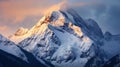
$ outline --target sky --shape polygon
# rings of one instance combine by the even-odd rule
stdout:
[[[108,31],[112,33],[113,34],[120,34],[120,30],[119,32],[120,26],[120,0],[0,0],[0,34],[1,34],[7,37],[8,36],[14,33],[17,29],[21,27],[28,28],[28,29],[30,28],[39,21],[41,17],[50,11],[57,10],[61,8],[72,8],[76,10],[83,19],[87,19],[91,18],[95,20],[99,25],[102,29],[103,32]]]

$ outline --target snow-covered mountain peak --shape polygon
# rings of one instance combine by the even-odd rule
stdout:
[[[20,32],[16,34],[20,36],[17,36],[15,35],[10,38],[15,38],[18,43],[19,41],[18,46],[30,52],[39,60],[43,59],[44,60],[50,62],[57,67],[62,67],[66,66],[71,67],[71,66],[78,67],[84,67],[86,63],[87,64],[92,66],[92,64],[97,63],[101,65],[102,64],[107,60],[116,55],[120,53],[119,47],[120,47],[118,44],[120,44],[120,36],[118,35],[112,35],[111,33],[107,32],[103,35],[103,33],[101,29],[97,23],[94,20],[90,19],[85,19],[87,20],[82,19],[80,15],[75,11],[73,9],[69,9],[65,11],[54,11],[42,17],[31,29],[27,30],[22,28],[17,31],[18,32]],[[98,66],[96,64],[94,65]],[[91,61],[92,58],[92,63]],[[1,35],[0,37],[1,39]],[[89,65],[88,67],[90,67]],[[21,34],[23,35],[20,35]],[[116,45],[113,45],[114,44]]]
[[[22,28],[18,29],[18,30],[15,34],[10,37],[10,40],[15,41],[13,42],[18,43],[27,38],[32,36],[36,34],[43,34],[46,30],[47,28],[48,30],[48,24],[51,24],[53,26],[59,26],[59,27],[61,26],[71,33],[77,34],[77,36],[82,37],[84,35],[88,36],[89,37],[93,40],[97,42],[99,40],[103,38],[103,34],[100,28],[96,22],[94,20],[90,19],[84,21],[79,15],[77,12],[71,9],[69,9],[65,11],[58,10],[60,11],[54,11],[44,16],[39,20],[41,21],[39,21],[30,29],[29,30],[27,29]],[[69,31],[71,28],[72,32]]]
[[[39,60],[44,59],[44,60],[52,62],[55,65],[62,66],[58,63],[67,62],[65,65],[68,65],[66,64],[72,62],[76,65],[81,65],[81,67],[85,65],[88,61],[90,59],[94,57],[99,57],[102,61],[109,55],[118,53],[119,50],[115,50],[113,51],[117,53],[112,53],[105,48],[109,46],[105,44],[110,44],[111,42],[111,41],[116,44],[118,44],[119,43],[115,43],[116,37],[112,37],[112,36],[109,32],[104,35],[101,29],[97,23],[94,20],[90,19],[85,19],[87,20],[82,19],[76,11],[72,10],[69,10],[65,11],[54,11],[44,16],[30,29],[23,35],[18,36],[13,38],[20,39],[18,45],[24,49],[30,52]],[[113,47],[117,49],[117,45]],[[23,29],[18,30],[21,31],[25,29]],[[76,64],[76,62],[80,62],[78,63]],[[109,59],[111,57],[110,55]],[[71,63],[70,67],[72,65]],[[105,53],[103,52],[107,52]],[[111,51],[111,48],[110,49]],[[108,52],[108,55],[107,53]]]
[[[39,22],[34,25],[29,31],[34,33],[32,34],[36,34],[38,31],[40,34],[41,30],[41,29],[44,30],[41,28],[45,28],[44,29],[48,27],[45,25],[51,24],[55,26],[63,26],[65,21],[65,17],[58,11],[53,11],[53,12],[46,15],[41,18]]]
[[[93,27],[93,25],[87,24],[87,22],[82,19],[79,15],[76,15],[76,13],[68,11],[69,12],[59,11],[53,11],[53,12],[45,16],[35,25],[29,30],[29,34],[32,33],[31,36],[30,36],[19,43],[19,46],[28,51],[32,53],[39,59],[43,58],[43,59],[48,61],[49,60],[54,63],[55,60],[55,63],[60,63],[65,61],[65,62],[69,61],[73,62],[72,61],[76,60],[77,61],[81,60],[86,61],[82,64],[84,65],[87,61],[89,59],[95,55],[95,51],[94,47],[97,47],[92,44],[94,44],[94,40],[92,38],[98,37],[97,35],[93,35],[96,33],[92,33],[98,30],[91,30]],[[93,22],[93,23],[97,23],[95,22]],[[100,27],[96,28],[99,29],[99,28]],[[81,63],[83,62],[81,61],[80,61]],[[80,59],[78,60],[75,59]],[[92,24],[92,20],[91,22]],[[93,24],[95,25],[97,24]]]
[[[61,11],[54,11],[42,17],[34,26],[30,29],[29,30],[24,28],[20,28],[16,31],[14,35],[12,35],[8,38],[11,38],[9,39],[16,43],[18,43],[26,38],[38,33],[43,33],[47,28],[47,26],[49,23],[55,26],[63,26],[65,21],[65,17],[62,15],[63,14],[59,12]]]

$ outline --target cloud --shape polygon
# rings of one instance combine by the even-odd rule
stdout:
[[[6,26],[0,26],[0,30],[5,31],[6,31],[10,29]]]
[[[1,8],[0,12],[2,13],[0,13],[2,16],[2,18],[4,18],[8,20],[8,19],[12,19],[14,21],[10,23],[16,23],[21,22],[28,16],[37,16],[43,14],[44,10],[46,10],[46,8],[48,8],[54,4],[54,2],[52,3],[49,2],[48,4],[45,0],[22,0],[20,1],[16,0],[18,1],[10,0],[11,1],[0,2],[0,10]]]
[[[13,21],[12,23],[17,23],[20,22],[25,19],[24,19],[26,16],[29,16],[29,15],[36,15],[37,14],[39,15],[40,12],[40,9],[37,8],[31,8],[27,6],[27,5],[30,5],[26,3],[26,5],[24,4],[24,1],[23,4],[21,3],[21,4],[17,2],[17,3],[13,3],[13,2],[2,2],[2,4],[0,4],[0,8],[1,8],[2,16],[4,18],[8,20],[8,19],[12,19]],[[24,6],[23,5],[24,5]]]
[[[25,26],[29,27],[33,25],[31,24],[35,24],[40,18],[48,9],[49,8],[55,5],[56,4],[62,3],[61,2],[61,0],[57,0],[57,1],[55,0],[48,2],[48,0],[0,0],[0,27],[1,25],[0,29],[0,33],[5,34],[7,34],[7,32],[9,36],[9,33],[13,33],[13,31],[17,30],[20,26],[26,27]],[[9,30],[10,31],[5,31],[4,33],[5,28],[7,30],[9,29]],[[10,30],[9,28],[10,28],[11,28]],[[36,19],[38,20],[35,20]]]
[[[6,20],[12,20],[11,24],[12,23],[19,23],[23,21],[26,17],[31,16],[37,16],[45,14],[53,10],[57,10],[61,8],[62,5],[62,8],[66,6],[70,6],[72,5],[73,7],[73,5],[68,3],[71,3],[67,0],[62,0],[54,1],[56,0],[51,1],[45,0],[19,0],[21,1],[17,0],[16,1],[14,0],[10,0],[10,1],[8,0],[7,1],[1,2],[0,3],[0,10],[1,8],[0,13],[2,15],[2,19],[3,18]],[[87,3],[76,3],[74,6],[81,6]]]
[[[0,34],[3,34],[5,36],[10,33],[7,33],[10,31],[10,27],[9,29],[8,26],[0,26]]]
[[[120,25],[119,21],[120,3],[119,5],[120,0],[112,1],[114,0],[51,0],[53,1],[47,0],[0,0],[0,26],[8,26],[6,27],[11,28],[9,32],[10,33],[12,29],[12,32],[16,30],[21,26],[30,28],[31,27],[45,14],[50,12],[54,10],[57,10],[70,7],[75,9],[80,15],[81,16],[85,19],[87,18],[91,18],[97,21],[100,26],[101,27],[103,31],[109,31],[115,33],[120,33],[118,29],[120,28],[119,25]]]
[[[0,2],[9,1],[7,0],[0,0]]]
[[[109,7],[108,8],[108,9],[106,13],[106,17],[107,17],[105,21],[106,25],[109,25],[108,29],[115,34],[118,33],[120,34],[120,30],[119,32],[120,26],[119,27],[120,23],[120,6],[113,5]],[[101,19],[102,19],[102,18],[101,17]]]

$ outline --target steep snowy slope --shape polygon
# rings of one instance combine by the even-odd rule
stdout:
[[[88,61],[85,66],[86,67],[119,67],[120,65],[119,66],[120,62],[119,56],[120,58],[119,54],[120,56],[120,35],[112,35],[111,33],[107,32],[104,34],[104,38],[103,41],[102,39],[103,43],[99,48],[101,52],[103,52],[105,53],[101,53],[101,55],[100,52],[98,53],[99,54],[97,57],[95,56]],[[105,60],[100,60],[103,59]]]
[[[99,27],[96,23],[97,22],[90,21],[92,20],[85,21],[76,13],[74,14],[69,14],[70,10],[69,12],[57,11],[53,11],[52,13],[45,16],[29,31],[34,32],[31,36],[25,39],[19,43],[19,46],[28,51],[34,54],[35,57],[40,60],[40,59],[44,59],[44,60],[52,62],[55,66],[69,66],[67,67],[73,66],[77,67],[82,66],[80,67],[84,66],[89,59],[96,55],[96,52],[100,50],[96,49],[96,48],[100,47],[95,44],[99,44],[98,40],[103,38],[103,35],[100,28]],[[94,25],[96,25],[95,29],[94,30]],[[91,24],[94,23],[93,25]],[[65,62],[67,63],[64,63]],[[61,63],[63,64],[60,64]]]
[[[17,44],[19,42],[25,38],[25,37],[29,37],[24,35],[28,33],[28,29],[26,29],[22,27],[20,28],[12,35],[8,36],[8,38],[12,41]]]
[[[111,33],[107,32],[106,32],[104,36],[105,36],[105,38],[103,42],[104,44],[105,45],[101,46],[101,50],[102,48],[106,54],[108,59],[114,57],[112,56],[117,56],[115,55],[120,54],[120,35],[112,35]]]
[[[29,30],[24,28],[21,28],[16,31],[15,34],[9,36],[9,39],[17,44],[26,38],[27,38],[37,33],[37,32],[42,33],[46,28],[47,27],[46,24],[41,24],[47,22],[43,20],[47,20],[44,16],[41,20],[40,18],[40,21]]]
[[[67,13],[71,15],[73,19],[72,22],[73,24],[81,28],[82,32],[96,42],[103,38],[103,34],[100,28],[97,23],[93,20],[88,19],[88,21],[84,21],[75,10],[71,9],[68,9],[66,15]],[[69,19],[72,19],[70,18],[69,17],[68,15],[68,18]],[[95,26],[94,28],[93,30],[93,26]],[[64,14],[65,14],[65,13],[64,12]]]
[[[58,27],[54,27],[50,25],[47,26],[55,33],[55,34],[60,40],[61,41],[61,45],[56,51],[53,55],[51,59],[58,62],[59,63],[63,62],[63,64],[58,65],[60,64],[57,65],[62,66],[66,66],[64,67],[69,66],[67,67],[76,66],[74,67],[84,66],[84,65],[88,60],[89,59],[95,55],[95,52],[93,46],[93,41],[86,36],[84,36],[81,38],[77,37],[74,35],[69,33],[63,29],[62,29]],[[69,64],[71,63],[66,63],[64,64],[64,62],[69,62],[68,61],[73,63]],[[78,62],[80,63],[75,63]],[[54,64],[56,64],[55,62]]]
[[[27,58],[24,54],[20,49],[20,48],[15,45],[17,44],[15,44],[6,38],[1,35],[0,36],[0,49],[6,52],[16,56],[26,61],[27,61]]]
[[[26,51],[19,47],[15,44],[1,35],[0,36],[0,64],[4,67],[10,67],[8,66],[15,67],[28,67],[26,66],[31,67],[54,67],[52,64],[41,59],[41,61],[38,61],[33,54]]]

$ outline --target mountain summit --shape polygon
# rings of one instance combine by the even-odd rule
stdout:
[[[106,34],[104,36],[103,33],[101,29],[97,23],[94,20],[90,19],[85,19],[87,20],[82,19],[76,11],[72,9],[69,9],[65,11],[60,10],[58,11],[54,11],[42,17],[38,23],[33,26],[30,30],[22,28],[20,28],[17,32],[16,31],[17,35],[15,34],[10,37],[11,40],[15,40],[14,42],[18,43],[18,46],[31,53],[41,62],[41,59],[52,64],[57,67],[97,67],[101,67],[105,65],[103,64],[107,64],[106,62],[113,57],[117,55],[119,55],[120,48],[119,43],[120,45],[120,39],[119,35],[113,35],[108,32],[104,33]],[[19,33],[20,31],[20,35]],[[116,45],[113,45],[114,44]],[[111,52],[112,51],[114,52]]]
[[[94,25],[93,25],[89,23],[89,24],[82,19],[78,14],[74,12],[75,13],[74,15],[72,11],[65,12],[61,11],[53,11],[53,12],[45,16],[31,29],[25,35],[29,36],[29,37],[24,39],[24,40],[19,43],[19,46],[28,51],[34,54],[38,60],[43,59],[47,61],[50,61],[53,65],[57,66],[61,66],[61,64],[58,63],[63,63],[63,64],[62,66],[71,65],[69,66],[73,65],[79,67],[79,65],[84,66],[87,61],[92,57],[95,56],[96,52],[95,53],[96,49],[94,49],[98,47],[99,46],[94,46],[94,40],[97,44],[97,40],[102,38],[103,34],[102,36],[101,28],[100,30],[99,27],[96,22],[92,22],[92,20],[90,20],[90,22],[95,24],[96,25],[96,29],[90,30],[92,29]],[[69,63],[73,62],[74,63],[70,65]],[[68,62],[68,63],[66,63],[64,64],[64,62]],[[99,32],[100,33],[95,33],[95,32]],[[96,39],[93,38],[97,37],[96,38]],[[97,35],[94,35],[95,34]],[[80,63],[77,63],[78,62]]]
[[[71,9],[67,10],[66,12],[64,11],[54,11],[46,15],[40,19],[40,21],[29,30],[24,28],[20,28],[16,31],[14,35],[12,35],[9,37],[10,39],[11,40],[17,43],[18,43],[26,38],[31,36],[39,32],[40,33],[44,32],[46,29],[48,24],[51,24],[55,26],[62,26],[66,24],[71,25],[69,24],[76,26],[76,28],[74,28],[74,30],[75,32],[81,36],[80,33],[80,31],[76,31],[76,30],[77,26],[79,29],[80,26],[81,33],[82,35],[82,32],[93,39],[95,38],[92,37],[90,36],[94,34],[94,37],[98,38],[97,39],[103,38],[103,34],[100,28],[96,22],[94,20],[90,19],[84,21],[77,13],[77,12]],[[93,30],[95,31],[90,31]]]

